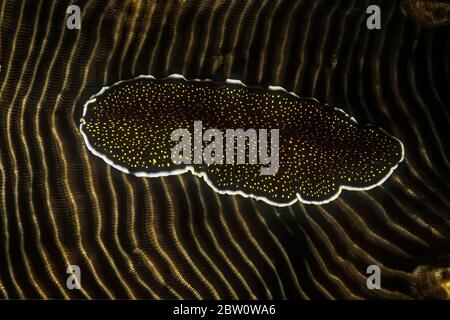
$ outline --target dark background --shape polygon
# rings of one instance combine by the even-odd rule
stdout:
[[[418,1],[422,6],[411,6],[415,1],[362,1],[358,0],[282,1],[49,1],[1,0],[0,20],[0,298],[164,298],[373,299],[444,298],[449,296],[450,237],[449,170],[448,134],[450,95],[449,76],[450,38],[448,5],[426,6],[430,1]],[[369,191],[344,191],[337,200],[322,206],[297,204],[282,209],[242,197],[215,194],[203,181],[190,175],[150,179],[127,175],[111,168],[87,150],[78,129],[83,104],[104,86],[142,74],[164,77],[173,73],[183,74],[186,78],[239,79],[249,85],[278,85],[303,97],[312,97],[346,111],[361,123],[375,124],[403,141],[407,158],[383,185]],[[65,268],[74,263],[82,269],[82,290],[67,290]],[[382,30],[366,29],[366,9],[371,3],[381,6]],[[66,7],[77,3],[82,11],[81,30],[66,29]],[[366,267],[373,264],[381,266],[382,290],[367,290]]]

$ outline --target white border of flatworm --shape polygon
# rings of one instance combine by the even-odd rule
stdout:
[[[341,194],[342,190],[369,190],[378,186],[385,182],[398,166],[404,159],[404,147],[401,141],[395,137],[391,135],[381,128],[379,129],[399,142],[401,147],[401,158],[397,164],[390,169],[387,175],[375,184],[367,187],[358,188],[344,185],[340,185],[337,192],[331,197],[323,201],[308,201],[302,198],[299,193],[296,194],[297,198],[287,203],[278,203],[270,200],[262,196],[258,196],[251,194],[247,194],[240,190],[235,191],[229,190],[220,190],[214,185],[205,172],[196,172],[193,166],[187,166],[183,169],[179,169],[171,171],[164,171],[156,173],[149,173],[144,171],[138,172],[131,172],[126,168],[115,163],[106,156],[100,153],[91,145],[87,136],[83,131],[83,124],[85,124],[84,116],[86,115],[88,105],[95,102],[97,97],[102,95],[105,91],[123,83],[143,78],[156,79],[153,75],[141,75],[131,79],[119,81],[110,86],[105,86],[96,94],[92,96],[84,105],[82,117],[80,120],[80,131],[89,150],[95,155],[99,157],[113,167],[128,174],[132,174],[138,177],[162,177],[183,174],[189,172],[196,176],[203,178],[206,183],[216,192],[220,194],[235,195],[240,195],[246,198],[252,198],[263,201],[271,205],[281,207],[289,206],[298,201],[307,204],[311,204],[318,205],[325,204],[334,200]],[[188,80],[183,75],[177,74],[173,74],[165,78],[161,78],[161,80],[173,78],[180,79],[187,81],[213,81],[210,79],[196,79]],[[288,93],[298,98],[301,98],[293,92],[289,92],[285,89],[279,86],[269,86],[268,89],[274,91],[280,91]],[[238,84],[247,87],[252,87],[246,85],[239,80],[231,79],[227,79],[225,83]],[[335,110],[342,112],[353,121],[357,123],[356,119],[350,116],[343,110],[335,107]],[[308,98],[316,101],[319,103],[317,99],[313,98]]]

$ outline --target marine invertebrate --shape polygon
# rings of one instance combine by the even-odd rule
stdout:
[[[276,205],[288,205],[298,200],[308,203],[321,204],[335,199],[342,189],[358,190],[371,188],[383,182],[403,158],[403,148],[401,142],[373,126],[362,126],[341,110],[324,105],[313,99],[303,99],[278,87],[261,88],[244,86],[240,81],[229,80],[224,84],[198,80],[189,81],[179,75],[172,75],[164,79],[156,79],[151,76],[141,76],[135,79],[120,82],[110,87],[106,87],[86,103],[80,128],[86,143],[91,151],[122,171],[140,176],[156,177],[191,172],[202,177],[218,192],[248,196]],[[171,153],[176,143],[171,138],[173,131],[182,128],[188,128],[195,135],[192,123],[201,119],[204,128],[253,128],[280,129],[279,168],[275,174],[260,176],[261,164],[241,164],[236,161],[231,164],[203,163],[196,161],[190,165],[172,161]],[[204,147],[207,142],[203,141],[197,148]]]

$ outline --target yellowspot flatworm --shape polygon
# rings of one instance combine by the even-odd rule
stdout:
[[[118,82],[110,87],[105,87],[85,104],[80,124],[80,130],[86,144],[90,151],[121,171],[143,177],[159,177],[190,172],[201,177],[217,192],[224,194],[236,194],[264,201],[272,205],[283,206],[290,205],[297,201],[313,204],[323,204],[337,198],[342,190],[368,190],[383,183],[403,159],[404,155],[403,145],[398,139],[371,125],[361,125],[341,110],[308,98],[302,98],[279,87],[260,88],[247,86],[237,80],[228,80],[222,84],[207,80],[186,80],[182,75],[173,75],[159,80],[151,76],[143,76]],[[216,128],[222,130],[230,128],[252,128],[279,129],[279,168],[275,175],[260,175],[261,164],[175,164],[171,159],[171,151],[176,143],[171,140],[172,131],[181,128],[187,128],[192,131],[193,121],[201,121],[204,128]]]

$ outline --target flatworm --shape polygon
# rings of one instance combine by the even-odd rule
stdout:
[[[157,79],[152,76],[143,76],[118,82],[110,87],[105,87],[85,104],[80,124],[80,131],[89,150],[117,169],[138,176],[156,177],[180,174],[190,172],[201,177],[217,192],[224,194],[238,194],[264,201],[272,205],[287,206],[299,201],[311,204],[322,204],[336,199],[342,190],[368,190],[383,183],[403,159],[404,150],[401,142],[381,129],[368,125],[360,125],[343,111],[309,98],[302,98],[279,87],[271,86],[267,89],[247,86],[238,80],[228,80],[224,83],[216,83],[209,80],[186,80],[182,75],[172,75],[163,79]],[[279,129],[279,169],[275,175],[260,175],[261,164],[174,164],[171,159],[171,151],[176,143],[171,140],[172,131],[181,128],[187,128],[192,132],[193,122],[201,120],[204,128],[216,128],[224,131],[229,128]]]

